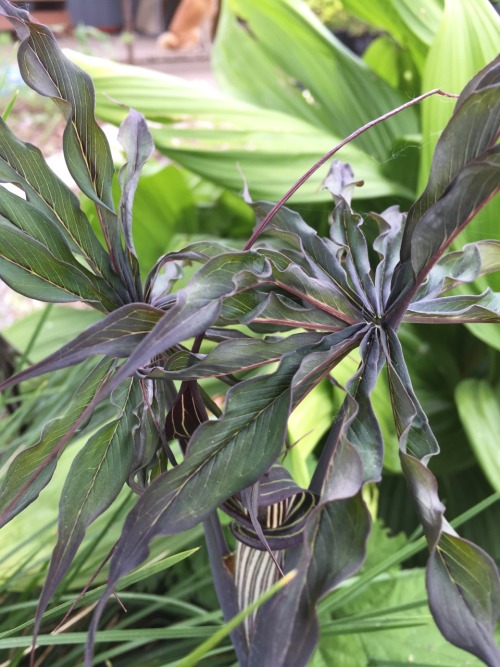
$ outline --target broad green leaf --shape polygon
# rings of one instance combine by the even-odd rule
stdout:
[[[85,410],[106,378],[111,366],[110,361],[101,362],[88,374],[74,394],[64,415],[46,425],[38,442],[34,445],[18,454],[11,464],[7,472],[0,491],[0,504],[2,511],[0,518],[0,522],[3,526],[12,518],[38,497],[41,490],[47,485],[51,478],[57,463],[57,459],[61,452],[58,443],[67,431]]]
[[[290,446],[283,464],[288,468],[299,485],[307,488],[310,482],[313,459],[311,455],[315,447],[331,425],[334,408],[331,389],[327,381],[323,381],[306,396],[292,412],[288,424]]]
[[[221,28],[218,32],[215,48],[215,63],[222,84],[229,84],[229,89],[252,103],[287,113],[292,109],[298,117],[337,136],[344,137],[371,120],[402,104],[403,96],[366,67],[362,60],[350,52],[319,21],[305,3],[288,0],[262,0],[258,3],[247,0],[229,0],[223,7]],[[359,138],[357,144],[363,151],[379,160],[386,159],[394,138],[417,131],[416,115],[413,109],[407,115],[395,117]],[[357,164],[353,163],[356,173],[360,174]],[[261,75],[255,77],[256,67]]]
[[[426,602],[425,571],[419,567],[397,571],[387,571],[334,613],[333,617],[320,616],[320,639],[318,648],[308,667],[369,667],[374,664],[383,667],[406,667],[411,664],[417,667],[480,667],[481,661],[449,644],[440,634],[433,621]],[[373,544],[373,557],[377,558],[377,552],[383,553],[394,539],[386,539],[387,544]],[[390,627],[395,620],[403,623],[407,619],[406,627]],[[373,532],[377,532],[374,524],[368,543],[369,552],[371,547]],[[380,554],[375,562],[380,563],[383,558]]]
[[[286,113],[264,109],[212,90],[202,89],[181,79],[161,73],[119,64],[70,52],[71,59],[91,74],[96,90],[97,113],[99,118],[118,125],[125,118],[125,111],[112,100],[116,100],[141,112],[151,124],[150,128],[157,148],[178,163],[206,179],[236,192],[243,190],[242,172],[254,199],[276,200],[322,156],[343,138]],[[339,154],[344,161],[354,165],[357,176],[367,184],[359,189],[358,196],[367,198],[392,194],[411,198],[414,194],[403,186],[381,177],[381,167],[354,145],[348,145]],[[330,197],[321,190],[321,183],[327,172],[319,170],[297,193],[295,201],[325,201]]]
[[[112,399],[119,412],[118,416],[95,433],[75,457],[62,491],[59,507],[59,520],[58,539],[54,549],[37,608],[34,635],[38,634],[41,618],[53,594],[72,562],[90,524],[104,512],[116,498],[129,477],[133,451],[130,440],[130,433],[138,423],[134,411],[142,397],[141,389],[137,381],[129,380],[126,385],[115,392]]]
[[[485,380],[468,379],[461,382],[457,387],[455,396],[460,419],[466,432],[477,459],[487,479],[495,490],[500,491],[500,458],[498,452],[499,448],[500,416],[500,395],[498,386],[494,387]]]
[[[393,35],[383,34],[371,42],[363,54],[363,60],[373,71],[393,88],[410,93],[416,96],[420,91],[418,87],[419,82],[417,73],[415,67],[408,49],[403,46],[396,41]]]
[[[124,306],[114,311],[94,324],[70,342],[43,360],[12,377],[0,384],[0,389],[3,390],[18,383],[42,374],[79,363],[90,356],[96,354],[102,354],[111,356],[115,358],[128,357],[138,345],[139,341],[152,331],[163,315],[162,311],[146,304],[137,303]]]
[[[415,0],[373,0],[369,3],[359,0],[342,0],[343,7],[368,23],[387,32],[397,40],[403,48],[408,48],[420,72],[422,72],[429,47],[432,42],[436,28],[440,21],[442,14],[442,0]]]
[[[451,93],[459,93],[469,80],[490,61],[498,55],[498,46],[500,39],[500,18],[488,0],[445,0],[441,22],[436,23],[437,31],[427,56],[422,83],[422,90],[440,88]],[[421,188],[425,185],[430,169],[436,142],[451,115],[453,107],[450,102],[435,98],[423,101],[422,119],[423,143],[420,176]],[[484,127],[477,117],[473,124],[479,133]]]

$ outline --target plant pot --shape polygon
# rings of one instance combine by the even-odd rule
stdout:
[[[123,24],[122,5],[121,0],[67,0],[67,7],[74,25],[82,24],[96,27],[106,32],[117,32],[122,28]]]

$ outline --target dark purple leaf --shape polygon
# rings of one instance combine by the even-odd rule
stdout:
[[[137,417],[134,412],[142,398],[140,388],[137,381],[130,380],[113,393],[112,401],[119,411],[119,415],[96,432],[87,442],[74,459],[62,490],[59,507],[58,530],[58,539],[52,554],[49,567],[38,603],[33,633],[34,637],[38,634],[41,618],[53,594],[70,566],[85,535],[87,529],[114,501],[129,477],[132,460],[132,449],[129,435],[137,425]]]
[[[495,293],[487,289],[482,295],[445,296],[435,299],[428,299],[411,303],[403,319],[408,322],[421,323],[449,323],[500,322],[500,293]]]
[[[10,19],[20,39],[18,58],[21,74],[28,85],[41,95],[52,98],[63,114],[67,121],[63,139],[63,149],[68,169],[82,192],[95,202],[99,210],[101,225],[114,268],[129,290],[130,300],[137,300],[141,297],[132,273],[130,258],[123,250],[117,216],[114,212],[112,192],[112,181],[114,170],[110,149],[104,133],[94,118],[95,92],[89,75],[75,65],[63,54],[50,30],[41,24],[32,22],[27,12],[4,0],[0,0],[0,13]]]
[[[118,303],[123,303],[127,292],[112,269],[110,259],[94,233],[88,220],[82,212],[77,198],[57,176],[50,170],[39,149],[18,139],[0,118],[0,181],[14,183],[23,189],[30,204],[42,213],[62,235],[70,246],[81,253],[93,271],[102,276],[117,294]],[[2,206],[14,206],[12,198],[17,196],[2,190]],[[21,198],[17,206],[23,206]]]
[[[121,125],[118,134],[119,140],[125,150],[127,161],[121,168],[119,172],[119,180],[122,191],[119,206],[119,219],[128,252],[136,257],[132,233],[132,207],[135,193],[143,166],[150,156],[154,147],[152,138],[143,115],[132,109]]]
[[[500,664],[500,649],[496,646],[493,634],[496,623],[500,615],[500,577],[495,563],[484,551],[457,536],[444,517],[444,507],[438,496],[436,479],[427,466],[430,458],[437,453],[438,447],[423,411],[413,391],[399,341],[394,333],[388,330],[386,340],[389,380],[394,415],[400,442],[400,455],[402,467],[410,493],[414,501],[429,544],[430,554],[427,569],[427,587],[430,605],[435,621],[446,639],[482,659],[490,667]]]
[[[72,341],[45,359],[17,374],[0,384],[0,391],[26,380],[36,377],[44,373],[77,364],[94,354],[100,354],[109,355],[116,358],[129,356],[134,350],[140,341],[152,330],[164,314],[164,312],[146,304],[137,303],[124,306],[116,310],[90,327]]]
[[[122,535],[117,545],[111,564],[107,590],[96,611],[90,638],[90,643],[104,605],[119,578],[142,562],[148,554],[150,540],[156,535],[177,533],[196,525],[228,498],[257,480],[277,458],[283,445],[291,398],[291,382],[304,353],[292,353],[285,356],[275,373],[242,382],[228,392],[225,412],[220,419],[203,423],[196,431],[191,440],[185,458],[181,464],[157,478],[145,492],[127,518]],[[90,652],[86,662],[90,664]]]
[[[58,443],[70,427],[76,422],[92,400],[96,393],[106,380],[111,367],[111,361],[104,361],[97,364],[84,379],[70,400],[67,410],[63,416],[47,424],[44,428],[38,443],[24,450],[15,457],[8,469],[0,491],[0,525],[4,525],[36,499],[41,491],[49,482],[52,476],[62,449],[58,447]]]

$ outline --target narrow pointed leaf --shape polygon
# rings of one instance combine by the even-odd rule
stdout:
[[[0,217],[0,232],[2,239],[2,245],[0,251],[0,275],[4,281],[17,291],[25,296],[43,301],[67,302],[76,301],[84,301],[100,310],[108,311],[116,307],[116,301],[111,297],[103,280],[101,286],[93,277],[86,275],[84,267],[80,268],[72,259],[69,263],[59,259],[51,253],[50,249],[24,232]]]
[[[203,358],[199,361],[187,352],[180,352],[173,355],[168,361],[165,367],[165,371],[159,370],[162,376],[166,375],[174,379],[190,380],[227,375],[277,361],[285,354],[305,345],[314,345],[322,340],[323,335],[319,333],[300,333],[285,338],[273,337],[261,339],[245,339],[224,341],[218,345]]]
[[[461,170],[443,195],[419,220],[413,232],[411,258],[412,267],[417,278],[436,262],[455,237],[474,215],[498,190],[500,171],[500,149],[496,147],[480,155]]]
[[[40,94],[52,98],[66,118],[67,123],[63,137],[63,146],[66,163],[73,178],[84,194],[94,201],[99,208],[102,227],[114,268],[127,286],[132,299],[139,297],[132,275],[132,269],[121,244],[120,231],[112,197],[112,180],[114,169],[109,146],[104,133],[95,120],[94,114],[95,92],[90,77],[65,57],[49,29],[42,25],[31,21],[27,13],[4,0],[0,0],[0,12],[11,20],[21,41],[18,53],[18,60],[21,74],[28,85]]]
[[[119,129],[118,138],[125,150],[127,161],[120,170],[119,179],[122,190],[119,206],[119,217],[127,249],[131,253],[135,255],[134,243],[132,236],[132,205],[142,168],[154,149],[152,137],[143,116],[132,109]]]
[[[18,140],[0,118],[0,181],[14,183],[18,185],[25,191],[28,201],[50,219],[53,225],[60,230],[70,245],[78,249],[92,268],[106,279],[109,284],[116,290],[122,302],[125,292],[117,276],[112,269],[110,259],[95,235],[88,220],[81,209],[77,198],[61,180],[50,170],[38,148]]]
[[[328,279],[339,293],[338,298],[342,298],[344,312],[356,315],[363,308],[359,295],[354,291],[349,283],[345,270],[337,256],[338,246],[334,245],[329,239],[322,238],[309,226],[302,219],[298,214],[282,206],[266,228],[266,232],[286,241],[295,248],[302,251],[302,255],[308,262],[309,269],[314,277],[321,280]],[[269,203],[260,202],[254,205],[258,218],[263,219],[272,207]]]
[[[18,454],[10,465],[0,490],[0,525],[4,525],[37,498],[42,489],[47,485],[51,478],[57,463],[57,459],[61,452],[57,449],[57,445],[61,438],[85,410],[105,380],[111,367],[111,362],[105,361],[99,363],[85,378],[73,396],[64,415],[46,425],[38,442],[34,445]]]
[[[128,357],[138,344],[154,327],[163,315],[162,311],[146,304],[131,304],[122,307],[111,313],[91,326],[84,332],[54,353],[40,362],[24,370],[0,384],[0,391],[4,389],[47,372],[74,365],[95,354],[103,354],[115,357]]]
[[[116,498],[126,482],[129,475],[132,458],[132,451],[130,435],[136,424],[134,410],[141,399],[141,391],[136,381],[129,380],[126,384],[114,393],[113,402],[121,413],[92,436],[74,459],[63,488],[59,506],[59,518],[58,539],[52,554],[49,568],[39,600],[34,627],[34,636],[38,633],[41,619],[50,599],[72,562],[89,526],[107,509]]]
[[[500,322],[500,293],[494,293],[489,290],[480,295],[443,297],[414,302],[409,307],[404,318],[405,321],[418,323],[435,322],[450,323],[455,322],[466,323],[489,322]]]
[[[427,567],[427,587],[430,605],[435,621],[447,640],[484,660],[487,665],[493,667],[500,662],[500,649],[496,646],[493,634],[496,623],[500,615],[500,577],[494,561],[482,550],[457,536],[444,517],[444,507],[438,496],[436,479],[427,466],[429,460],[438,450],[437,444],[423,412],[413,391],[399,343],[394,333],[389,331],[386,338],[391,398],[398,433],[400,437],[400,452],[402,468],[412,497],[415,503],[429,545],[430,555]]]
[[[159,477],[149,486],[127,518],[122,536],[117,545],[111,564],[108,589],[96,611],[92,627],[94,632],[104,605],[118,579],[143,561],[147,555],[150,541],[155,535],[176,533],[187,529],[202,520],[230,496],[257,480],[277,458],[283,445],[291,398],[291,382],[301,359],[301,354],[293,353],[284,357],[277,371],[271,375],[245,381],[231,389],[228,394],[226,411],[219,420],[206,422],[197,429],[191,440],[184,461],[175,468]],[[90,652],[86,661],[90,665]]]

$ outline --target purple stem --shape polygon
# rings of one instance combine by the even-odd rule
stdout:
[[[267,225],[274,216],[290,198],[310,177],[314,173],[338,151],[347,144],[377,124],[393,116],[428,97],[436,94],[452,98],[458,98],[458,95],[445,92],[440,89],[433,89],[388,112],[364,125],[356,130],[322,157],[305,173],[273,207],[254,231],[248,241],[244,246],[244,250],[249,250],[264,230]]]

